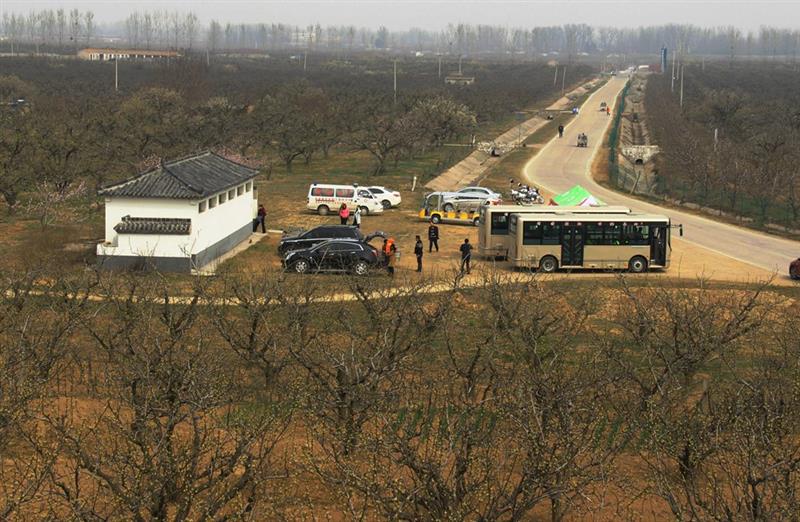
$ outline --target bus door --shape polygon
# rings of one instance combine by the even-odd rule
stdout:
[[[667,256],[668,235],[669,227],[662,225],[650,225],[650,245],[651,247],[650,252],[651,264],[662,266],[666,266]]]
[[[583,228],[580,224],[572,223],[564,223],[562,226],[562,233],[561,266],[582,266],[584,254],[584,235]]]

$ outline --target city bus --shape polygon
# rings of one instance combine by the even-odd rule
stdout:
[[[573,207],[567,207],[548,205],[533,205],[529,206],[511,205],[483,205],[480,210],[480,215],[477,225],[479,227],[477,253],[480,257],[507,258],[511,245],[511,239],[509,235],[508,220],[510,215],[515,214],[521,215],[534,214],[562,215],[567,213],[588,214],[630,214],[632,210],[623,206]]]
[[[671,222],[666,215],[626,213],[603,213],[581,214],[577,213],[549,214],[540,213],[510,214],[508,221],[509,235],[511,242],[508,258],[513,266],[550,272],[560,269],[625,269],[637,273],[652,269],[660,269],[669,267]]]

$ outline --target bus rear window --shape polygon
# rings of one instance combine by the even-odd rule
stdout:
[[[509,231],[508,217],[508,213],[491,213],[491,235],[508,235]]]

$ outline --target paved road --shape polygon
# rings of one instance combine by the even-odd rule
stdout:
[[[612,115],[617,96],[628,78],[617,76],[595,92],[585,103],[579,115],[567,125],[563,138],[554,137],[524,168],[523,174],[530,182],[557,194],[565,191],[578,183],[607,204],[624,205],[638,211],[668,215],[674,224],[684,224],[684,240],[752,265],[786,275],[790,261],[800,256],[800,242],[787,240],[719,222],[692,214],[647,203],[604,188],[591,179],[590,172],[591,161],[599,146],[603,134],[613,118],[599,111],[600,102],[605,101],[612,105]],[[575,147],[577,136],[581,132],[585,132],[589,138],[589,148]]]

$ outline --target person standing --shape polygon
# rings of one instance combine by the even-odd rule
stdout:
[[[396,259],[396,247],[394,241],[391,239],[385,242],[385,254],[386,258],[387,270],[390,276],[393,277],[394,275]]]
[[[264,206],[261,203],[258,207],[257,215],[253,223],[253,232],[257,231],[259,224],[260,224],[263,234],[266,234],[265,225],[266,211]]]
[[[608,106],[606,106],[606,112],[607,116],[610,116],[610,107]]]
[[[417,262],[417,272],[422,272],[422,261],[424,250],[424,246],[420,236],[417,234],[414,250],[416,256]]]
[[[341,225],[347,225],[348,220],[350,215],[350,211],[346,204],[342,203],[339,210],[339,214]]]
[[[361,219],[361,207],[357,206],[353,214],[353,224],[355,228],[360,229]]]
[[[469,238],[465,238],[464,243],[460,246],[461,258],[461,273],[464,274],[466,269],[466,274],[469,274],[471,270],[470,265],[471,258],[472,246],[469,242]]]
[[[428,230],[429,248],[429,254],[435,246],[437,253],[439,250],[438,243],[439,235],[439,231],[438,226],[432,222],[431,223]]]
[[[563,138],[564,131],[564,127],[563,125],[559,125],[558,128],[559,138]]]

